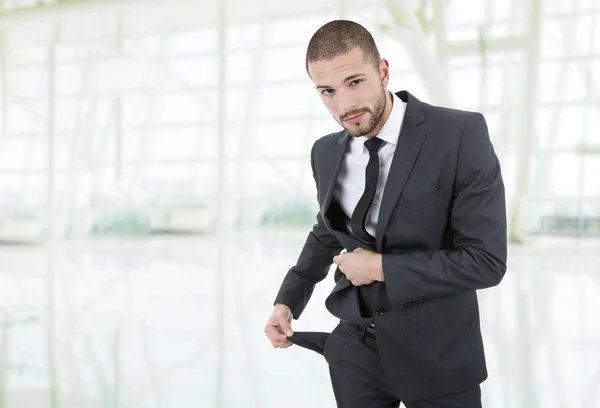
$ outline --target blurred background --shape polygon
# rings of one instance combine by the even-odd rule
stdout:
[[[331,19],[350,18],[368,27],[391,68],[390,91],[407,90],[425,102],[484,113],[502,166],[507,195],[510,243],[508,272],[500,286],[480,292],[482,324],[490,377],[482,386],[484,407],[600,408],[600,6],[598,0],[308,0],[298,1],[124,0],[68,1],[0,0],[0,408],[50,408],[335,407],[325,360],[300,347],[275,351],[262,332],[284,273],[295,263],[318,210],[308,154],[314,140],[339,128],[322,104],[303,68],[306,46],[314,31]],[[332,274],[317,289],[295,330],[331,330],[337,323],[322,304],[334,284]]]

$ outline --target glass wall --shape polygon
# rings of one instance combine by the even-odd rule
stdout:
[[[510,211],[516,210],[516,203],[524,199],[523,229],[531,233],[597,233],[599,152],[598,85],[600,35],[596,29],[599,12],[592,3],[555,4],[548,2],[478,2],[423,3],[406,22],[397,16],[403,11],[391,2],[365,1],[350,7],[323,4],[322,9],[245,19],[240,9],[226,27],[226,141],[227,219],[234,227],[307,226],[314,220],[315,198],[308,157],[313,140],[340,128],[319,101],[304,68],[304,53],[309,36],[326,20],[341,17],[359,20],[373,33],[392,70],[390,90],[406,89],[425,102],[484,112],[504,170]],[[139,22],[137,16],[105,12],[101,22],[88,19],[39,24],[33,32],[25,21],[4,32],[0,189],[4,198],[1,211],[14,222],[31,223],[31,235],[42,234],[48,200],[48,145],[52,128],[55,207],[59,209],[58,232],[67,236],[82,236],[112,230],[142,233],[182,228],[187,223],[192,231],[210,230],[215,218],[217,166],[218,36],[217,18],[204,15],[207,23],[180,21],[174,14],[171,20]],[[173,214],[173,208],[185,211]]]

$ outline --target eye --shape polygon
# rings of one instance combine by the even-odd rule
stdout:
[[[324,89],[321,93],[326,96],[331,96],[334,91],[333,89]]]
[[[351,84],[352,85],[357,85],[362,82],[363,82],[363,79],[356,79],[352,81]]]

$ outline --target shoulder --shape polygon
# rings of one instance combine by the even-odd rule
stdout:
[[[476,121],[485,121],[483,114],[480,112],[456,109],[422,103],[422,105],[425,115],[425,117],[429,124],[435,128],[458,130],[464,129],[468,122],[475,120]]]
[[[486,120],[481,112],[456,109],[431,105],[424,103],[422,105],[426,122],[428,138],[429,138],[439,145],[444,145],[450,148],[457,147],[462,144],[465,138],[479,138],[488,139],[489,135]]]
[[[334,147],[342,143],[347,136],[344,130],[339,131],[327,134],[317,139],[313,144],[312,148],[311,155],[321,155],[326,154],[331,151]]]

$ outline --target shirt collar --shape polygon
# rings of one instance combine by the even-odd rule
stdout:
[[[383,140],[387,143],[395,145],[398,140],[406,109],[406,103],[393,93],[392,94],[392,109],[389,116],[377,135],[375,136]],[[367,138],[362,136],[352,138],[352,144],[359,149],[363,148],[366,149],[363,145]]]

